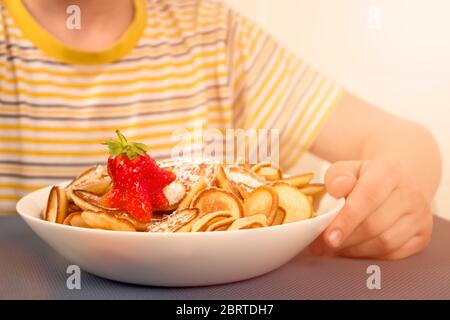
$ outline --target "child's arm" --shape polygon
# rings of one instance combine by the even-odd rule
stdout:
[[[346,206],[326,231],[311,247],[313,253],[323,253],[331,249],[343,255],[353,257],[372,257],[386,259],[398,259],[412,255],[423,249],[429,242],[432,229],[432,217],[430,203],[441,179],[441,158],[436,142],[428,131],[420,126],[389,114],[349,94],[345,94],[339,105],[331,116],[312,148],[312,152],[325,159],[334,163],[327,172],[326,183],[329,192],[336,197],[347,197]]]

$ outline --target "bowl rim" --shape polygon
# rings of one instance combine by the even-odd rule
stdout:
[[[239,230],[234,230],[223,232],[215,232],[211,231],[201,232],[143,232],[121,231],[117,231],[101,229],[87,228],[83,228],[50,222],[38,217],[23,212],[21,207],[34,195],[52,187],[52,184],[43,188],[34,191],[26,195],[19,200],[16,205],[16,210],[19,215],[25,222],[30,221],[51,227],[52,228],[59,228],[62,230],[76,230],[83,232],[94,234],[125,235],[141,236],[145,235],[148,237],[197,237],[205,234],[212,235],[222,236],[225,234],[233,235],[237,234],[260,233],[269,232],[266,230],[277,230],[297,227],[298,225],[305,224],[310,224],[318,220],[322,220],[331,215],[337,214],[345,205],[345,199],[343,198],[336,199],[327,194],[336,203],[334,208],[315,217],[286,224],[253,229]],[[66,181],[55,185],[64,186],[71,181]]]

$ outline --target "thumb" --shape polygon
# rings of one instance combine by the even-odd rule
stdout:
[[[353,189],[356,183],[358,178],[361,165],[361,161],[342,161],[331,165],[326,174],[325,181],[326,188],[328,193],[333,197],[338,198],[347,197]]]

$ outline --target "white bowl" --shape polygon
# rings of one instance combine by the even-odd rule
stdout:
[[[102,277],[122,282],[144,285],[176,287],[189,286],[201,286],[228,283],[247,279],[264,274],[276,269],[291,260],[313,241],[329,224],[343,206],[344,199],[336,200],[326,194],[323,200],[317,217],[307,220],[278,226],[256,229],[236,231],[197,233],[144,233],[122,232],[80,228],[47,222],[39,218],[46,203],[50,187],[33,192],[21,199],[17,205],[17,211],[34,232],[70,262],[77,265],[83,270]]]

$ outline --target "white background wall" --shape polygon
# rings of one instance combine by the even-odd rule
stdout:
[[[419,122],[431,129],[439,141],[443,153],[445,168],[443,185],[439,191],[436,202],[437,214],[450,218],[450,0],[444,0],[227,0],[230,4],[260,24],[278,38],[281,42],[297,52],[303,58],[342,83],[352,92],[392,112]]]

